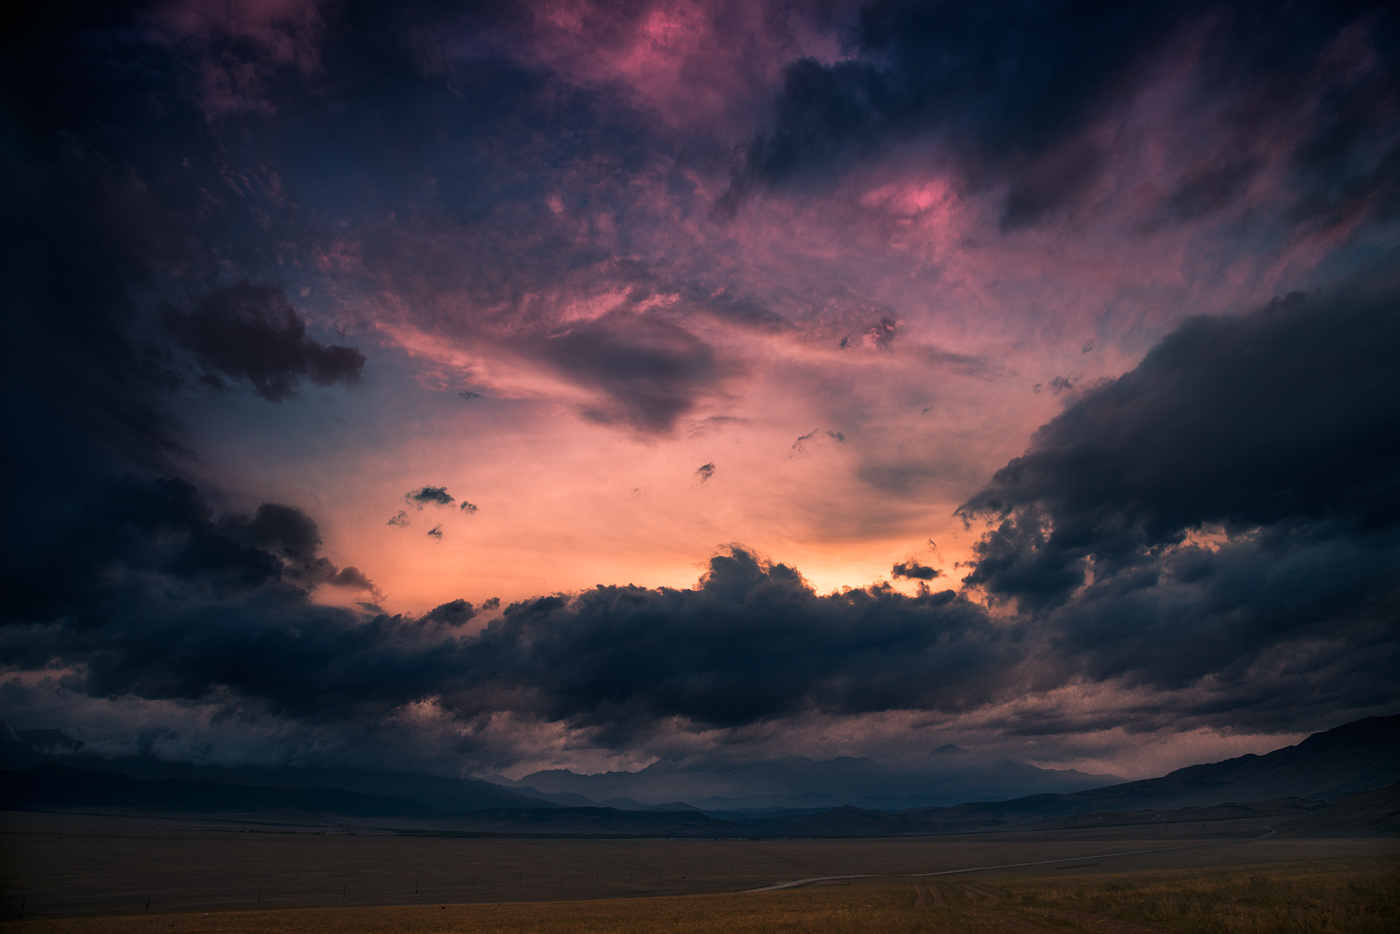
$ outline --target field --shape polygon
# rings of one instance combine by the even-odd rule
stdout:
[[[8,921],[0,929],[47,934],[169,934],[267,932],[362,932],[366,934],[485,932],[492,934],[659,934],[731,932],[825,934],[946,932],[950,934],[1034,934],[1190,932],[1197,934],[1294,934],[1392,934],[1400,924],[1400,860],[1388,859],[1298,862],[1229,868],[1085,874],[1069,878],[1024,877],[978,878],[963,882],[864,880],[769,892],[572,901],[274,909],[189,913],[145,912],[116,916]]]
[[[295,832],[252,832],[246,827],[11,812],[3,815],[0,930],[169,934],[194,931],[513,932],[752,932],[909,931],[1139,934],[1146,931],[1241,932],[1391,932],[1400,930],[1400,844],[1391,838],[1309,839],[1273,835],[1249,821],[1069,832],[852,840],[518,840]],[[745,891],[803,879],[815,881],[782,890]]]

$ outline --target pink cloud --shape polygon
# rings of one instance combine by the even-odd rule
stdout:
[[[320,46],[325,29],[321,0],[171,0],[153,9],[148,23],[169,42],[187,44],[197,59],[201,77],[200,99],[207,116],[213,119],[244,112],[274,112],[275,105],[268,92],[269,81],[280,69],[293,68],[304,76],[319,70]]]

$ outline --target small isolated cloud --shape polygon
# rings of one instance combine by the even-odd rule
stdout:
[[[409,515],[406,511],[400,510],[396,515],[389,520],[387,524],[391,526],[406,527],[411,524]]]
[[[892,569],[891,574],[895,579],[902,578],[914,580],[928,581],[943,576],[943,571],[918,563],[916,559],[910,559],[905,562],[895,564]]]
[[[461,511],[470,514],[474,514],[478,512],[478,506],[470,502],[463,500],[460,506]]]
[[[468,390],[462,390],[457,394],[461,397],[469,400],[483,398],[482,394]]]
[[[1086,354],[1093,351],[1096,345],[1094,340],[1091,339],[1084,344],[1081,351],[1082,354]]]
[[[790,451],[789,458],[801,453],[805,453],[805,443],[814,437],[820,429],[813,429],[812,431],[797,438],[792,445]]]
[[[827,437],[838,443],[844,444],[846,440],[845,432],[829,430],[814,429],[810,432],[797,438],[791,447],[789,457],[807,453],[806,442],[810,441],[822,433]]]
[[[1074,384],[1072,380],[1062,377],[1057,376],[1049,382],[1049,388],[1056,394],[1073,389]]]
[[[703,465],[696,470],[696,474],[702,484],[709,480],[714,474],[716,470],[715,464],[711,462]]]
[[[442,506],[452,505],[456,499],[449,495],[444,487],[425,486],[404,495],[406,500],[421,510],[424,505],[431,504]]]
[[[436,539],[441,540],[443,536],[442,526],[440,524],[435,526],[426,533],[427,535]]]

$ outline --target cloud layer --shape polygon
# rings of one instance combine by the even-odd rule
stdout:
[[[1400,400],[1388,370],[1400,347],[1395,287],[1288,298],[1237,318],[1191,318],[1124,376],[1084,392],[1036,433],[1032,449],[1006,466],[962,510],[969,519],[993,518],[959,591],[905,595],[886,585],[820,595],[793,569],[737,548],[716,556],[694,590],[608,585],[511,604],[480,625],[473,605],[457,599],[417,618],[315,605],[307,590],[320,582],[368,590],[364,575],[321,558],[317,524],[295,507],[264,503],[253,516],[215,516],[193,487],[180,481],[115,484],[45,551],[16,569],[2,649],[5,664],[20,669],[63,669],[67,689],[97,696],[207,702],[216,695],[285,718],[322,723],[385,718],[424,702],[463,726],[507,712],[527,723],[560,724],[602,746],[622,750],[671,722],[727,731],[797,716],[846,717],[901,710],[962,716],[1026,692],[1108,683],[1160,692],[1156,715],[1283,731],[1291,722],[1383,705],[1391,695],[1400,610],[1400,515],[1395,512]],[[1010,728],[1030,732],[1082,729],[1083,722],[1029,717]],[[980,592],[1015,603],[1017,615],[997,615],[973,599]],[[894,575],[932,581],[934,570],[909,560]],[[452,501],[441,487],[414,491],[422,502]]]
[[[1050,3],[547,3],[476,8],[287,0],[273,3],[135,3],[36,17],[5,55],[8,189],[4,430],[18,450],[7,494],[0,699],[11,722],[138,734],[156,720],[199,733],[180,754],[335,762],[394,749],[400,760],[447,772],[749,750],[906,752],[913,736],[1047,745],[1044,762],[1070,762],[1105,734],[1283,734],[1395,709],[1400,529],[1399,286],[1394,278],[1400,201],[1400,17],[1381,3],[1187,3],[1151,8]]]

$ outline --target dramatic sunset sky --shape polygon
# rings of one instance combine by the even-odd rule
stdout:
[[[101,749],[220,764],[385,765],[451,775],[638,768],[665,756],[917,759],[945,742],[1041,765],[1136,777],[1279,745],[1359,717],[1400,710],[1400,15],[1384,3],[730,2],[363,3],[353,0],[177,0],[43,7],[40,20],[4,36],[6,578],[0,632],[0,718],[19,728],[61,728]]]

